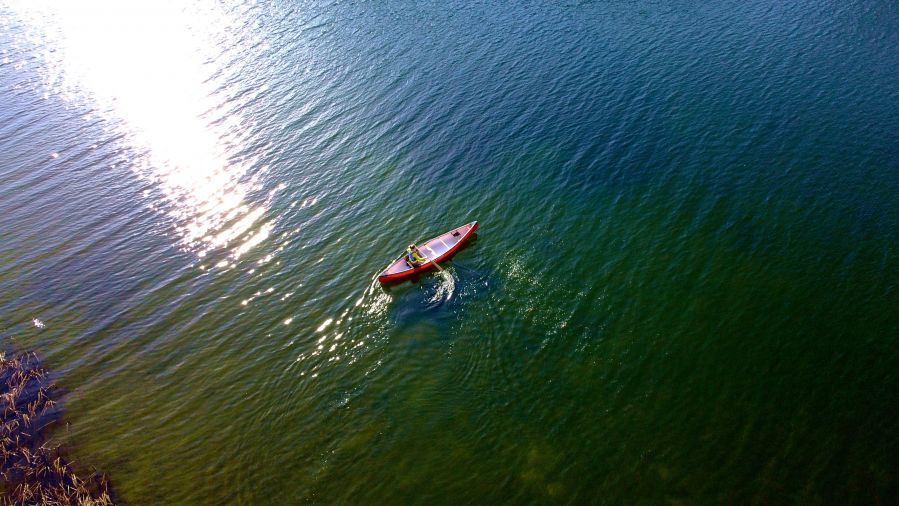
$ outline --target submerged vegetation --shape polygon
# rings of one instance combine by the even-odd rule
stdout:
[[[0,430],[0,475],[3,481],[0,491],[0,504],[107,505],[114,504],[108,481],[104,475],[93,472],[85,479],[80,478],[63,456],[60,448],[48,448],[45,444],[43,430],[59,420],[59,410],[53,396],[57,389],[51,381],[35,353],[21,353],[10,356],[0,353],[0,411],[2,415]]]

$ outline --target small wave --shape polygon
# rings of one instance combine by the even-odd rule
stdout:
[[[433,294],[427,301],[429,305],[435,305],[448,302],[452,299],[456,289],[456,281],[454,276],[447,270],[443,269],[436,275],[440,280]]]

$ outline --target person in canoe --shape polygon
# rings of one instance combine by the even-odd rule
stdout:
[[[411,267],[415,267],[422,264],[427,260],[421,253],[415,244],[410,244],[408,248],[407,247],[406,261]]]

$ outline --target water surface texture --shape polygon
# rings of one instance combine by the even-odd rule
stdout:
[[[891,503],[899,491],[899,4],[894,1],[534,2],[498,6],[490,2],[56,2],[7,0],[0,4],[0,330],[4,347],[37,350],[65,389],[66,423],[53,433],[83,461],[109,473],[122,499],[130,504],[472,504],[511,503],[705,504],[712,503]],[[404,246],[476,219],[478,235],[439,271],[384,289],[373,278]]]

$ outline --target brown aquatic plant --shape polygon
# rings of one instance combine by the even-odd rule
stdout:
[[[110,485],[105,475],[91,471],[86,479],[80,478],[61,453],[60,448],[47,448],[42,431],[58,420],[59,412],[53,396],[56,389],[35,353],[21,353],[10,356],[0,353],[0,443],[0,504],[33,505],[70,505],[103,506],[114,504]]]

